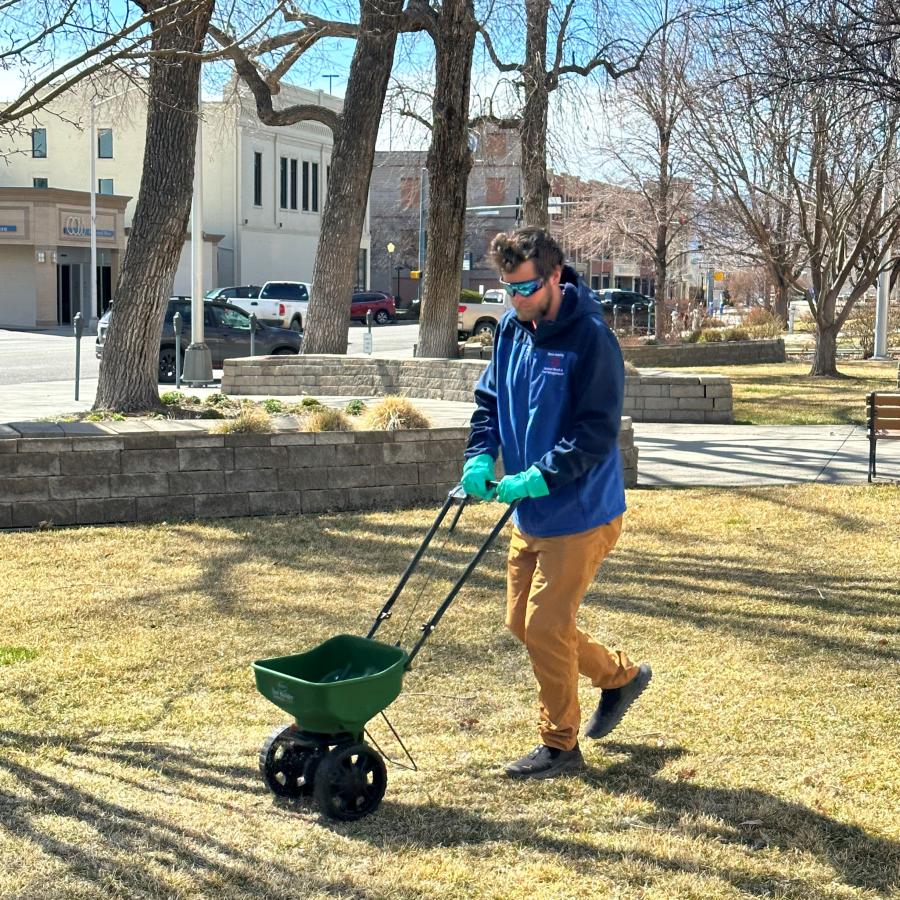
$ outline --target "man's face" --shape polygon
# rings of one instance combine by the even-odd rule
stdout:
[[[519,320],[523,322],[529,322],[538,321],[546,315],[550,308],[553,298],[553,288],[559,285],[560,270],[556,270],[549,278],[543,279],[543,284],[534,293],[526,297],[516,292],[510,296],[510,300]],[[508,284],[515,284],[540,279],[534,260],[527,260],[515,269],[509,272],[502,273],[502,281]]]

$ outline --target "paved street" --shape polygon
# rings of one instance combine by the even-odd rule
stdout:
[[[640,450],[639,483],[643,486],[713,486],[803,483],[866,482],[868,446],[864,428],[851,426],[719,426],[637,423],[635,427],[636,443]],[[65,333],[53,334],[0,330],[0,422],[23,421],[91,408],[99,365],[94,356],[94,337],[83,337],[81,401],[74,402],[74,337]],[[412,358],[412,348],[418,336],[418,324],[397,324],[373,330],[376,355],[397,358]],[[418,404],[436,425],[466,425],[471,415],[473,404],[419,399]],[[900,479],[900,441],[884,442],[879,449],[879,471],[885,478]],[[349,327],[350,355],[362,355],[363,326]],[[337,407],[346,405],[347,397],[320,398]],[[204,397],[218,388],[185,390]]]
[[[96,391],[99,363],[95,356],[95,336],[83,336],[81,340],[81,365],[80,400],[75,402],[75,338],[69,328],[48,332],[35,332],[0,329],[0,422],[38,418],[91,409]],[[383,327],[372,327],[374,354],[394,358],[412,358],[414,345],[418,338],[418,323],[396,323]],[[349,355],[361,356],[365,326],[355,324],[348,327]],[[221,370],[215,370],[214,377],[221,378]]]

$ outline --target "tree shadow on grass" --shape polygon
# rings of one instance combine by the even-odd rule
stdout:
[[[18,841],[25,841],[66,869],[67,878],[85,881],[105,891],[113,884],[128,896],[171,896],[176,892],[162,872],[178,871],[180,891],[188,878],[195,896],[207,897],[292,897],[301,873],[307,890],[325,895],[362,896],[353,882],[326,879],[245,850],[212,836],[208,831],[181,825],[176,816],[167,819],[73,783],[66,773],[77,772],[138,787],[152,794],[160,790],[158,780],[152,784],[146,776],[148,769],[175,786],[201,783],[209,787],[258,793],[248,785],[255,771],[245,767],[222,766],[172,746],[142,742],[94,742],[60,736],[42,736],[0,731],[0,771],[15,788],[0,788],[0,829]],[[61,776],[42,771],[27,761],[29,754],[48,747],[68,751],[51,759],[46,768],[63,768]],[[38,878],[27,889],[40,896],[61,896],[64,891],[62,876],[54,874],[54,888],[39,883]],[[64,823],[69,823],[78,834],[88,828],[92,839],[82,842],[60,836],[68,831]],[[133,775],[119,778],[105,770],[102,764],[111,762],[124,766]],[[247,811],[235,808],[235,816]]]
[[[735,845],[751,851],[775,848],[785,853],[809,853],[832,867],[844,884],[892,896],[900,884],[900,843],[871,835],[860,828],[757,789],[704,786],[657,777],[659,772],[670,762],[686,754],[684,748],[657,748],[637,744],[607,743],[605,749],[626,758],[603,768],[590,768],[580,777],[609,795],[638,796],[652,803],[655,811],[642,818],[642,826],[661,832]],[[789,877],[779,866],[780,860],[769,855],[762,861],[769,871],[763,875],[696,856],[661,855],[629,847],[620,851],[605,849],[587,841],[547,835],[549,831],[519,817],[500,822],[459,807],[409,806],[391,801],[388,796],[379,814],[376,827],[366,821],[338,826],[347,835],[388,849],[413,844],[434,847],[502,843],[531,847],[581,867],[585,861],[616,863],[639,860],[655,870],[672,872],[701,871],[728,881],[738,889],[767,894],[790,884],[804,896],[815,896],[816,888],[801,877]],[[607,827],[598,819],[597,832],[631,829],[631,824],[611,823]]]

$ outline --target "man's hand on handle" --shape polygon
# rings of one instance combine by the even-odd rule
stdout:
[[[526,498],[537,498],[547,496],[549,491],[543,475],[537,467],[533,466],[523,472],[515,475],[508,475],[503,477],[497,486],[496,499],[503,503],[511,503]]]
[[[495,495],[495,487],[493,483],[495,461],[489,454],[481,454],[466,460],[463,469],[461,484],[467,495],[476,497],[482,500],[492,500]]]

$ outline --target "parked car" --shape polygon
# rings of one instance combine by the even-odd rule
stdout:
[[[606,289],[594,292],[603,310],[607,323],[620,329],[624,328],[634,333],[643,333],[649,330],[650,312],[654,304],[653,298],[648,297],[637,292],[617,289]]]
[[[350,314],[351,321],[360,321],[365,322],[367,312],[371,310],[373,321],[379,325],[384,325],[396,319],[396,311],[395,298],[389,294],[377,291],[367,291],[365,292],[357,292],[352,295]]]
[[[245,311],[231,304],[220,301],[205,301],[204,339],[211,352],[213,367],[220,368],[226,358],[250,356],[250,318]],[[173,319],[176,312],[180,313],[184,327],[181,345],[182,359],[190,340],[191,298],[179,296],[170,298],[165,314],[159,353],[159,381],[169,383],[175,380],[175,340]],[[301,336],[293,330],[268,326],[258,322],[255,337],[255,350],[258,355],[282,355],[299,353]],[[109,308],[99,321],[95,349],[97,359],[101,358],[113,308]]]
[[[496,300],[490,299],[488,293],[479,301],[471,301],[461,302],[458,307],[458,333],[461,338],[486,334],[493,336],[500,320],[509,307],[505,297],[505,292],[501,292],[502,297]]]
[[[242,286],[233,286],[216,288],[207,292],[203,297],[208,300],[228,300],[250,298],[258,298],[261,289],[259,285],[244,285]]]
[[[653,305],[654,299],[633,291],[614,289],[605,289],[593,292],[604,308],[611,309],[616,308],[620,309],[647,308]]]
[[[304,282],[284,281],[267,281],[259,291],[257,297],[236,297],[229,299],[233,304],[248,313],[255,313],[259,322],[273,326],[289,328],[298,333],[302,331],[308,308],[310,285]]]

